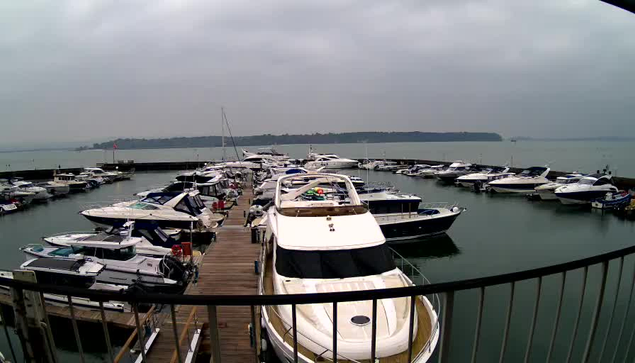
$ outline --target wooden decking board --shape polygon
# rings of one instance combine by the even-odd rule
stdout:
[[[185,294],[198,295],[238,295],[243,294],[247,295],[258,294],[258,278],[254,270],[254,262],[259,258],[260,244],[251,244],[251,230],[243,226],[245,221],[244,214],[249,208],[248,200],[253,198],[251,190],[246,188],[238,202],[229,212],[227,219],[217,233],[217,241],[211,244],[203,258],[199,270],[199,281],[195,284],[190,284]],[[221,349],[221,359],[225,362],[252,362],[256,360],[255,348],[250,346],[248,326],[251,322],[251,307],[218,306],[217,311],[218,325]],[[170,362],[175,350],[175,345],[171,317],[167,317],[160,333],[147,356],[147,362]],[[199,326],[204,326],[199,353],[210,354],[207,307],[197,307]],[[178,306],[177,311],[177,327],[180,335],[193,306]],[[181,345],[181,356],[185,357],[187,350],[187,338]]]

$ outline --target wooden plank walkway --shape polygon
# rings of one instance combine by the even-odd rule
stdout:
[[[258,278],[254,270],[254,261],[259,260],[260,244],[252,244],[250,228],[243,227],[245,220],[244,213],[249,210],[249,202],[253,197],[251,188],[247,186],[237,204],[229,212],[227,219],[217,233],[217,241],[211,244],[203,258],[199,271],[199,280],[197,284],[190,284],[185,294],[199,295],[220,294],[236,295],[241,294],[257,294]],[[221,361],[226,362],[254,362],[256,358],[255,348],[251,347],[248,328],[251,321],[251,307],[228,307],[219,306],[217,311],[221,350]],[[168,316],[161,328],[161,332],[147,355],[147,362],[170,362],[175,354],[175,342],[171,318]],[[207,307],[197,307],[196,314],[200,328],[203,324],[203,339],[198,352],[210,355]],[[178,335],[181,336],[194,306],[178,306],[176,315]],[[181,357],[185,359],[189,339],[183,339],[180,345]],[[194,324],[190,324],[190,331],[193,330]]]

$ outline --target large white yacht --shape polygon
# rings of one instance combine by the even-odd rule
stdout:
[[[352,159],[342,158],[334,154],[320,154],[313,156],[316,158],[313,160],[308,162],[303,166],[307,169],[313,170],[321,168],[332,169],[343,169],[354,168],[358,166],[358,161]]]
[[[16,180],[11,182],[15,186],[20,190],[25,191],[23,192],[33,193],[33,201],[46,201],[53,196],[48,192],[46,188],[39,186],[34,185],[32,182],[20,180]]]
[[[117,203],[107,207],[90,209],[82,211],[82,215],[99,227],[123,226],[127,221],[135,221],[154,222],[162,228],[177,228],[187,230],[193,229],[202,232],[214,227],[217,221],[212,213],[203,203],[198,194],[198,190],[188,192],[177,192],[151,193],[141,200]]]
[[[608,193],[618,193],[618,188],[614,186],[610,175],[605,175],[603,176],[588,176],[581,178],[579,182],[559,187],[555,192],[556,197],[564,204],[590,204],[594,200],[602,198]]]
[[[436,174],[442,171],[446,168],[445,165],[434,165],[424,169],[420,170],[417,176],[424,178],[434,178]]]
[[[546,178],[550,171],[550,168],[546,167],[531,167],[521,172],[520,174],[501,179],[495,180],[488,183],[488,186],[494,191],[498,193],[519,193],[526,194],[533,193],[536,187],[551,182]]]
[[[291,183],[296,176],[291,175],[278,180],[274,206],[267,211],[266,251],[260,278],[260,294],[304,294],[330,292],[359,291],[410,286],[412,282],[395,264],[378,224],[361,200],[348,176],[316,173],[308,184],[283,194],[281,190]],[[409,316],[415,314],[413,333],[413,362],[426,362],[434,352],[440,333],[437,314],[429,299],[421,296],[416,298],[414,312],[410,308],[410,298],[381,299],[377,304],[376,357],[381,361],[408,361]],[[298,358],[300,362],[313,362],[333,358],[333,304],[300,304],[296,308]],[[337,355],[340,360],[355,361],[367,361],[371,358],[372,302],[368,300],[338,304],[337,321]],[[262,320],[272,348],[281,361],[293,361],[294,344],[289,332],[292,327],[292,307],[288,305],[262,307]],[[338,187],[343,183],[345,188]]]
[[[541,200],[557,200],[558,198],[555,194],[555,190],[563,186],[571,184],[577,183],[585,176],[579,173],[572,173],[557,177],[555,181],[535,187],[535,191]]]

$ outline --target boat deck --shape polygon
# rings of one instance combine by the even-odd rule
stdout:
[[[260,252],[260,244],[251,242],[251,230],[243,225],[245,221],[244,213],[249,210],[249,202],[253,197],[251,189],[247,187],[234,207],[229,211],[227,219],[217,233],[217,238],[206,251],[199,268],[199,283],[189,285],[186,294],[198,295],[247,294],[256,295],[258,291],[258,277],[255,273],[254,262],[258,260]],[[218,326],[221,350],[221,360],[228,362],[247,362],[256,360],[256,347],[251,347],[248,326],[251,322],[251,307],[235,307],[219,306],[217,310]],[[193,330],[195,316],[198,321],[198,327],[203,327],[202,335],[203,339],[198,350],[199,354],[210,354],[210,347],[207,311],[205,307],[182,306],[176,308],[178,335],[185,337],[184,329]],[[175,339],[171,319],[168,315],[160,333],[147,355],[147,362],[176,362]],[[184,360],[188,350],[188,339],[183,339],[180,345],[181,355]]]
[[[423,350],[426,343],[431,335],[431,319],[421,299],[417,299],[416,304],[418,323],[417,335],[414,338],[412,351],[413,359]],[[276,306],[266,306],[267,314],[271,323],[280,336],[284,336],[284,341],[293,347],[293,341],[292,334],[288,333],[284,323],[276,311]],[[273,262],[271,257],[268,257],[265,268],[264,284],[265,294],[274,294],[273,281]],[[409,362],[407,350],[399,354],[378,359],[377,361],[383,363],[404,363]],[[311,361],[327,360],[312,352],[300,344],[298,344],[298,353],[306,357]],[[351,362],[341,357],[338,355],[338,362]],[[370,363],[370,359],[360,361]]]

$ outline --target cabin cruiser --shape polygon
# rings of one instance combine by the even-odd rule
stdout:
[[[521,172],[520,174],[501,179],[495,180],[487,184],[490,189],[498,193],[521,193],[526,194],[533,193],[536,187],[551,182],[546,178],[550,171],[550,168],[546,167],[531,167]]]
[[[421,198],[415,195],[403,194],[388,189],[362,191],[359,195],[361,200],[368,205],[371,212],[380,226],[382,232],[389,243],[431,236],[445,233],[464,210],[455,204],[441,203],[426,203],[424,207],[420,209]]]
[[[97,277],[98,282],[123,285],[137,285],[143,287],[146,291],[179,293],[184,290],[191,275],[190,269],[172,256],[167,254],[162,257],[153,257],[137,254],[136,245],[142,240],[133,238],[121,239],[118,243],[107,239],[90,238],[66,242],[66,246],[27,245],[20,249],[29,258],[47,258],[81,260],[87,258],[106,266]]]
[[[50,285],[58,285],[77,288],[83,288],[91,290],[98,290],[114,292],[124,291],[128,286],[101,283],[96,281],[97,276],[104,270],[105,266],[99,263],[90,261],[86,259],[72,260],[55,259],[47,258],[38,258],[28,260],[20,266],[20,270],[27,271],[33,271],[38,283]],[[87,298],[77,297],[71,297],[73,306],[92,309],[99,309],[102,303],[105,310],[124,312],[127,306],[122,302],[107,301],[100,303]],[[57,305],[68,305],[68,296],[46,293],[42,296],[46,302]],[[0,271],[0,278],[9,279],[14,279],[16,271]],[[9,290],[4,286],[0,286],[0,288]]]
[[[590,204],[594,200],[604,198],[607,193],[616,193],[620,190],[613,184],[611,175],[605,175],[601,176],[597,175],[595,176],[586,176],[580,179],[580,181],[576,183],[562,186],[555,190],[556,197],[564,204]]]
[[[155,225],[131,222],[128,222],[120,228],[112,227],[104,231],[82,232],[65,232],[41,238],[43,241],[52,246],[70,246],[85,242],[93,242],[126,243],[130,242],[134,243],[137,254],[148,256],[161,257],[171,253],[171,247],[179,243],[181,230],[164,230]]]
[[[44,182],[36,184],[39,186],[45,188],[48,193],[53,197],[61,197],[66,195],[70,193],[70,188],[68,184],[61,183],[52,181]]]
[[[358,161],[350,159],[342,158],[334,154],[321,154],[313,160],[308,162],[303,166],[307,169],[313,170],[321,168],[330,169],[342,169],[353,168],[358,165]]]
[[[541,200],[557,200],[558,198],[555,194],[555,190],[560,187],[570,184],[578,183],[584,175],[577,173],[571,173],[563,176],[557,177],[555,181],[535,187],[535,191]]]
[[[384,160],[369,160],[367,159],[362,162],[358,163],[358,168],[361,169],[370,170],[374,170],[379,166],[384,164]]]
[[[85,191],[89,189],[89,185],[86,181],[82,181],[76,180],[76,176],[71,173],[61,173],[54,175],[54,182],[56,183],[68,185],[71,193]]]
[[[435,177],[439,180],[443,182],[450,183],[454,182],[460,176],[468,174],[472,172],[473,168],[472,164],[464,162],[459,160],[452,163],[447,169],[439,171],[435,173]]]
[[[0,182],[0,199],[11,200],[15,200],[19,201],[23,204],[28,204],[35,198],[35,193],[33,192],[22,189],[15,185],[11,184],[7,181],[2,181],[4,182]]]
[[[415,177],[413,176],[418,176],[421,171],[427,169],[428,169],[432,166],[425,164],[416,164],[404,172],[400,173],[405,175]],[[399,172],[398,170],[397,173]]]
[[[0,215],[11,213],[19,210],[19,208],[21,205],[18,201],[11,199],[4,199],[0,197]]]
[[[461,176],[456,179],[456,183],[464,187],[472,187],[476,185],[484,185],[494,180],[500,179],[512,176],[515,174],[508,171],[511,168],[505,167],[492,167],[478,173],[474,173]]]
[[[380,171],[389,171],[393,172],[399,170],[402,166],[396,162],[392,161],[383,161],[385,162],[381,164],[376,167],[375,170]]]
[[[274,159],[283,161],[289,159],[289,156],[286,154],[280,153],[272,147],[270,148],[260,148],[254,153],[255,152],[250,152],[244,149],[242,149],[243,157],[246,158],[253,156],[260,156],[265,155]]]
[[[111,183],[118,179],[120,176],[120,174],[116,172],[109,172],[105,171],[101,168],[95,167],[92,167],[88,168],[84,168],[84,173],[86,173],[92,175],[93,177],[100,178],[105,182],[103,183]]]
[[[419,171],[418,176],[424,178],[433,178],[440,172],[444,170],[445,170],[446,166],[444,165],[436,165],[434,166],[430,166],[429,168],[423,169]]]
[[[32,198],[33,201],[46,201],[52,197],[52,195],[48,193],[47,189],[43,187],[35,185],[31,182],[20,180],[11,181],[12,185],[16,186],[19,190],[30,193],[34,194]]]
[[[312,182],[282,195],[282,189],[297,176],[292,175],[279,179],[274,204],[267,212],[266,240],[259,286],[259,294],[276,295],[355,291],[412,286],[412,281],[396,266],[378,224],[360,199],[353,185],[346,176],[331,174],[315,174]],[[267,354],[275,353],[281,361],[293,361],[296,342],[299,362],[310,362],[333,359],[333,338],[332,303],[293,306],[289,305],[262,306],[262,325],[269,340]],[[377,303],[376,356],[381,361],[407,361],[410,313],[414,316],[412,361],[422,363],[429,360],[435,349],[440,333],[437,312],[426,296],[417,296],[412,311],[410,298],[380,299]],[[372,301],[350,301],[337,306],[337,358],[348,361],[366,361],[370,360]],[[297,343],[289,333],[295,316],[297,330]],[[333,193],[306,193],[317,188],[337,190]],[[341,182],[345,183],[346,188],[335,187]]]
[[[191,231],[206,232],[215,227],[222,218],[212,213],[203,203],[198,195],[199,191],[179,192],[151,193],[141,200],[118,203],[108,207],[98,208],[85,210],[79,213],[99,227],[123,226],[128,221],[154,222],[162,228],[176,228]]]
[[[229,188],[227,179],[220,179],[220,175],[219,178],[215,178],[203,183],[199,183],[188,181],[176,181],[162,188],[153,189],[135,194],[138,198],[144,198],[151,193],[185,192],[199,190],[199,195],[206,207],[210,208],[221,200],[224,200],[237,197],[238,195],[236,190]]]

